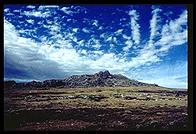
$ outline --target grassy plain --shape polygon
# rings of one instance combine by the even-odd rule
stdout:
[[[147,129],[149,128],[154,129],[160,128],[164,129],[179,128],[186,128],[187,106],[187,96],[186,92],[177,92],[170,89],[159,87],[151,87],[145,86],[143,87],[106,87],[84,88],[71,88],[67,89],[63,88],[37,89],[32,89],[18,90],[11,92],[4,92],[4,113],[5,129],[13,129],[26,130],[30,129],[35,130],[82,130],[124,130]],[[11,124],[10,123],[18,119],[18,122]],[[95,121],[101,120],[102,125]],[[178,117],[181,120],[176,121]],[[76,125],[70,126],[75,123]]]

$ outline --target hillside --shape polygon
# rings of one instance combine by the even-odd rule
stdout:
[[[186,129],[188,116],[187,109],[188,102],[187,99],[187,91],[178,91],[175,89],[166,88],[153,84],[144,83],[134,80],[132,80],[120,74],[112,74],[108,71],[100,72],[90,75],[74,75],[61,80],[47,80],[40,82],[35,81],[24,83],[17,83],[14,81],[4,81],[4,128],[7,130],[143,130],[167,130]]]
[[[159,86],[155,84],[151,84],[140,82],[135,80],[131,80],[128,78],[120,74],[112,74],[108,71],[100,71],[100,72],[90,75],[74,75],[66,78],[62,80],[50,79],[52,80],[46,80],[42,82],[33,81],[31,82],[21,83],[17,83],[14,81],[8,81],[4,82],[4,88],[6,89],[13,88],[32,87],[56,87],[73,88],[84,87],[82,88],[93,87],[120,87],[139,86]]]

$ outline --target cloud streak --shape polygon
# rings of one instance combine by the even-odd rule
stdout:
[[[72,27],[67,28],[66,25],[69,25],[70,21],[64,25],[58,19],[52,18],[55,20],[49,20],[46,18],[53,15],[50,10],[45,11],[45,7],[39,7],[41,11],[34,10],[30,11],[23,11],[24,15],[28,17],[37,17],[44,18],[44,20],[37,22],[39,26],[43,28],[42,30],[35,28],[34,29],[26,28],[18,30],[17,26],[4,17],[4,52],[5,62],[4,66],[5,70],[5,75],[10,78],[14,77],[17,79],[38,79],[63,78],[66,76],[74,74],[88,74],[107,69],[113,73],[121,73],[129,77],[131,76],[130,72],[135,69],[139,69],[145,66],[150,66],[163,60],[163,59],[173,47],[187,43],[187,12],[186,10],[181,13],[177,19],[168,21],[166,24],[160,24],[160,17],[158,13],[162,10],[158,8],[154,8],[152,12],[152,18],[150,22],[150,31],[149,40],[143,41],[140,34],[139,13],[135,10],[130,10],[129,12],[131,28],[131,33],[129,37],[126,29],[122,28],[112,29],[114,32],[108,32],[100,20],[92,19],[86,19],[89,23],[89,27],[85,26],[79,29],[80,24],[76,20]],[[163,75],[159,78],[151,77],[153,78],[147,77],[142,81],[149,82],[159,82],[163,85],[170,86],[163,82],[164,78],[170,78],[176,85],[180,78],[185,77],[186,75],[175,73],[179,75],[167,76]],[[73,15],[75,9],[77,14],[77,12],[84,11],[80,8],[68,7],[52,7],[62,11],[66,14]],[[31,19],[26,19],[24,20],[30,24],[35,24],[35,20]],[[47,34],[43,34],[39,37],[36,33],[41,32],[47,32]],[[18,78],[13,72],[16,72],[22,76]],[[134,72],[140,75],[141,70]],[[24,34],[32,35],[31,37],[22,35]],[[98,28],[103,27],[103,32]],[[36,39],[32,38],[35,34]],[[145,44],[140,45],[142,41]],[[156,38],[157,34],[160,38]],[[155,75],[159,75],[158,71]],[[184,82],[181,86],[185,86]],[[98,35],[94,33],[99,32]],[[141,46],[139,48],[135,46]],[[178,66],[174,66],[175,69]],[[161,70],[156,68],[155,68],[157,70]],[[134,76],[136,78],[140,78],[135,76]]]
[[[150,37],[149,42],[150,44],[154,43],[154,41],[155,37],[159,35],[160,33],[159,34],[160,27],[159,23],[161,20],[159,15],[158,15],[160,11],[161,13],[161,9],[157,8],[155,8],[154,10],[153,8],[152,15],[152,19],[150,21]]]
[[[135,44],[139,44],[140,42],[140,26],[137,22],[139,19],[139,15],[136,10],[131,10],[130,9],[129,14],[131,18],[131,26],[132,34],[132,38]]]
[[[47,12],[35,11],[24,11],[24,15],[28,16],[32,16],[37,17],[45,18],[50,16],[50,12],[46,11]]]

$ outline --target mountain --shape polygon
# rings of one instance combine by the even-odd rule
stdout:
[[[159,86],[155,84],[151,84],[140,82],[135,80],[131,80],[128,78],[120,74],[112,74],[108,71],[107,70],[105,71],[101,71],[92,75],[74,75],[66,78],[62,80],[56,80],[54,79],[50,80],[46,80],[42,82],[38,82],[34,81],[25,83],[17,83],[13,81],[8,81],[4,82],[4,88],[8,88],[19,87],[17,88],[24,87],[62,87],[69,88],[82,87],[86,88],[87,87],[114,87],[118,86],[119,87],[138,86]]]

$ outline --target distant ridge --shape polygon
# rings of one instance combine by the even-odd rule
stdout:
[[[107,70],[105,71],[101,71],[92,75],[74,75],[66,78],[62,80],[50,79],[52,80],[46,80],[42,82],[33,81],[31,82],[21,83],[17,83],[14,81],[5,81],[4,83],[4,87],[5,89],[9,88],[13,88],[30,87],[59,87],[72,88],[81,87],[85,88],[90,87],[120,87],[139,86],[159,86],[156,84],[151,84],[140,82],[135,80],[131,80],[125,76],[124,76],[120,74],[112,74],[108,71]]]

